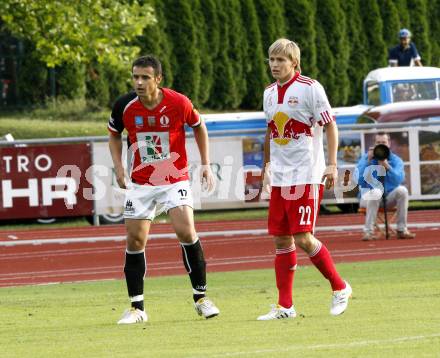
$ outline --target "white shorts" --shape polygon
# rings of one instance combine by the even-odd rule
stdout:
[[[145,219],[152,220],[158,215],[175,207],[186,205],[193,208],[193,200],[192,193],[188,180],[175,183],[174,184],[158,186],[140,185],[133,183],[129,189],[128,188],[125,195],[124,214],[124,218],[133,219]]]

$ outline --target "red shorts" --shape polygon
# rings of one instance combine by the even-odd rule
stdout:
[[[306,184],[287,187],[272,187],[269,206],[268,227],[269,234],[276,236],[291,235],[303,232],[314,232],[315,225],[318,214],[323,193],[324,186],[319,184]]]

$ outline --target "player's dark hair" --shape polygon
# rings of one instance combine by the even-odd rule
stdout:
[[[135,66],[138,67],[152,67],[154,71],[155,76],[162,75],[162,67],[161,63],[157,58],[152,55],[148,55],[137,58],[133,61],[132,66],[132,71]]]

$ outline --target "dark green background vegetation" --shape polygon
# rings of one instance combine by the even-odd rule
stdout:
[[[353,105],[361,102],[362,93],[361,88],[363,78],[370,70],[387,65],[387,50],[398,43],[397,32],[403,26],[413,31],[413,39],[421,54],[424,65],[440,66],[440,0],[193,0],[139,0],[140,5],[152,5],[156,21],[145,26],[141,35],[123,44],[139,46],[141,54],[154,53],[162,60],[164,71],[164,85],[185,93],[197,106],[217,110],[261,110],[262,91],[271,81],[265,62],[268,46],[279,37],[287,37],[297,42],[302,50],[302,71],[304,75],[315,78],[325,86],[333,106]],[[98,108],[109,107],[118,96],[130,88],[130,60],[126,59],[122,66],[118,66],[102,57],[85,61],[68,61],[55,65],[55,84],[57,98],[62,99],[86,100],[89,106]],[[15,90],[16,102],[23,106],[40,105],[47,99],[51,92],[47,63],[43,61],[36,44],[25,36],[13,33],[23,47],[23,56],[19,59]],[[4,39],[12,36],[6,22],[0,20],[0,32]]]

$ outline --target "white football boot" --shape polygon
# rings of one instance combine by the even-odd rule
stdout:
[[[131,308],[126,310],[123,314],[121,318],[117,323],[118,324],[130,324],[147,322],[148,321],[148,317],[145,311],[142,311],[133,307]]]
[[[197,313],[207,319],[217,316],[220,312],[219,310],[212,301],[205,297],[201,298],[196,302],[194,304],[195,309]]]
[[[264,315],[259,316],[256,320],[263,321],[279,319],[284,319],[288,318],[292,319],[296,317],[297,315],[295,310],[293,306],[289,308],[285,308],[279,305],[271,305],[271,311],[268,313]]]
[[[345,281],[346,285],[347,286],[343,289],[339,291],[334,291],[333,293],[330,314],[336,316],[342,314],[346,309],[348,305],[348,301],[352,294],[352,289],[350,285]]]

